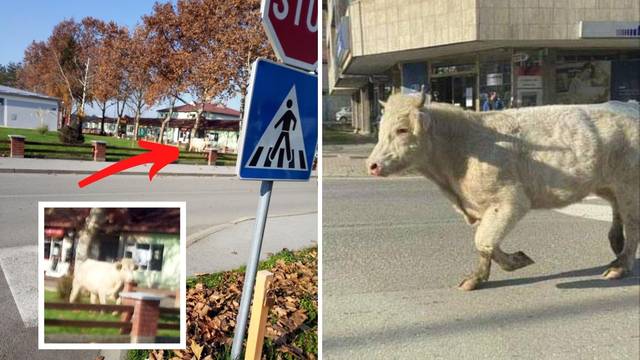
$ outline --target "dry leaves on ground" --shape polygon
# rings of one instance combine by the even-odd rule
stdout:
[[[269,270],[274,274],[273,283],[269,295],[273,301],[267,324],[266,337],[271,340],[272,347],[270,351],[272,358],[316,359],[316,354],[306,351],[293,343],[297,336],[306,331],[317,331],[316,322],[318,280],[317,271],[317,249],[305,251],[305,255],[292,262],[287,263],[283,260],[278,260],[273,268]],[[216,288],[207,288],[201,281],[187,291],[187,349],[173,351],[177,359],[215,359],[230,350],[243,285],[244,275],[236,272],[225,272]]]

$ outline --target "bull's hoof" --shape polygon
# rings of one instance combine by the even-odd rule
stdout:
[[[619,279],[627,275],[630,271],[631,267],[627,268],[625,265],[626,261],[624,259],[619,257],[610,263],[607,268],[603,274],[604,278],[611,280],[615,279]]]
[[[535,262],[522,251],[517,252],[509,255],[507,263],[499,264],[502,269],[506,271],[514,271],[521,268],[534,264]]]
[[[624,267],[616,266],[610,266],[603,274],[603,275],[606,279],[611,280],[623,278],[626,274],[627,272],[625,268]]]
[[[458,285],[458,289],[466,291],[471,291],[477,289],[482,281],[481,279],[480,279],[476,276],[472,275],[462,280],[460,284]]]

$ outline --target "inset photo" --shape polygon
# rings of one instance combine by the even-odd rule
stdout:
[[[186,215],[185,202],[39,202],[38,283],[38,337],[40,349],[166,349],[185,348],[185,339]]]

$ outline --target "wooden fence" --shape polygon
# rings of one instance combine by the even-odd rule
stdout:
[[[180,330],[180,323],[168,322],[160,322],[161,315],[180,315],[180,308],[159,307],[159,297],[142,293],[127,293],[131,296],[123,299],[124,305],[111,305],[45,302],[45,309],[69,310],[74,311],[119,312],[121,317],[119,321],[72,320],[58,319],[44,319],[45,326],[77,327],[82,328],[109,328],[120,329],[120,334],[125,336],[133,343],[143,342],[148,343],[154,343],[157,336],[157,330],[163,329],[172,330]],[[79,341],[87,341],[88,337],[68,335],[68,340],[59,340],[65,337],[56,336],[50,337],[59,339],[50,342],[72,342],[76,339],[83,338]],[[97,336],[91,336],[90,341],[97,342],[109,337]],[[179,339],[170,342],[179,343]],[[110,337],[117,339],[122,339],[122,337]]]
[[[93,155],[94,147],[90,144],[71,145],[59,143],[41,142],[25,140],[24,155],[25,158],[49,158],[79,160],[93,160]],[[106,150],[106,161],[118,161],[125,158],[148,152],[148,150],[135,147],[131,147],[113,146],[107,145]],[[180,151],[180,156],[177,163],[184,164],[208,165],[208,152],[196,152]],[[216,165],[225,166],[231,166],[235,165],[237,154],[230,154],[220,153],[217,158]],[[0,139],[0,156],[9,156],[10,140]]]

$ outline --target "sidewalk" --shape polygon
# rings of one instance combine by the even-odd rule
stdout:
[[[237,268],[246,265],[249,257],[255,224],[255,220],[251,219],[233,224],[191,243],[187,248],[187,277],[199,273],[213,273]],[[295,250],[317,245],[317,235],[318,213],[275,217],[269,217],[266,225],[261,254],[261,259],[265,259],[271,254],[279,252],[284,248]]]
[[[108,166],[114,164],[114,162],[102,162],[75,160],[43,159],[23,158],[12,158],[0,157],[0,173],[34,173],[57,174],[91,174]],[[201,165],[169,164],[158,173],[158,176],[168,175],[181,176],[235,176],[235,167],[231,166],[213,166]],[[133,175],[147,175],[152,164],[144,164],[124,171],[119,174]]]
[[[365,160],[371,152],[375,144],[346,144],[344,145],[329,145],[323,146],[323,176],[330,177],[364,177],[368,176],[365,164]]]

